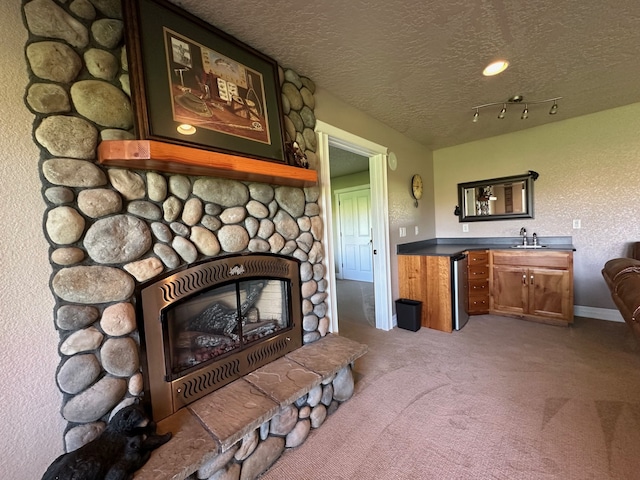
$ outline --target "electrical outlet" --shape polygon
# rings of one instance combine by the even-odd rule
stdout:
[[[469,225],[467,224],[462,224],[462,230],[464,233],[468,233],[469,231]]]
[[[581,220],[579,219],[574,219],[573,222],[573,229],[581,229]]]
[[[400,227],[399,230],[399,236],[402,237],[406,237],[406,227]]]
[[[415,235],[417,236],[419,233],[419,227],[417,226],[415,226]]]

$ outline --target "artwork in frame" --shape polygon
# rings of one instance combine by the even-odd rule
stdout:
[[[162,141],[252,158],[286,163],[285,146],[277,63],[272,59],[165,0],[124,0],[131,88],[136,118],[136,133],[140,139]]]

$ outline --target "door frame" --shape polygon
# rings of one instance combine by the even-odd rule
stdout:
[[[388,148],[318,120],[316,124],[316,132],[318,136],[318,166],[320,182],[320,195],[319,199],[324,225],[323,239],[325,255],[323,262],[327,272],[328,288],[327,302],[330,314],[330,331],[338,333],[338,322],[333,232],[332,217],[330,168],[329,159],[329,145],[364,156],[369,158],[369,167],[371,200],[373,252],[374,278],[374,289],[376,328],[387,331],[393,329],[391,289],[391,269],[390,264],[387,172],[386,168],[387,162]]]
[[[340,225],[342,212],[339,197],[343,194],[365,190],[368,190],[369,194],[369,224],[371,225],[372,218],[371,209],[371,191],[370,184],[368,184],[344,188],[333,191],[333,205],[337,205],[333,215],[337,218],[336,225]],[[342,243],[342,237],[340,234],[336,241],[334,241],[334,246],[333,251],[336,252],[336,263],[343,265],[345,261],[343,257],[344,253]],[[341,268],[340,273],[336,273],[336,279],[343,279],[344,276]],[[370,238],[372,236],[370,230]],[[373,248],[371,248],[372,252],[373,252]],[[373,253],[371,254],[373,258]]]

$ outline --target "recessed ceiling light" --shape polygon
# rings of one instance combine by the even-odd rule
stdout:
[[[483,76],[493,76],[498,74],[504,71],[509,66],[509,62],[505,60],[499,60],[488,65],[483,71]]]

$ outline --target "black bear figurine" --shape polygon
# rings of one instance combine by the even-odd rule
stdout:
[[[170,432],[163,435],[157,435],[155,431],[156,427],[155,423],[149,420],[143,409],[140,405],[131,405],[121,409],[113,417],[99,437],[74,451],[59,456],[49,467],[41,480],[129,480],[133,478],[134,472],[143,466],[151,456],[151,451],[167,442],[172,437]]]

